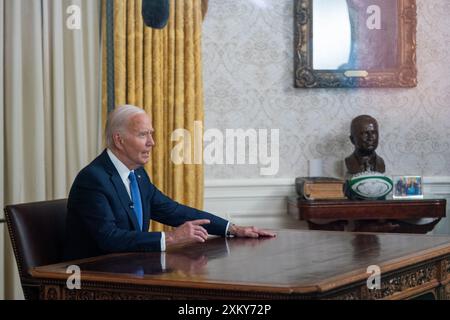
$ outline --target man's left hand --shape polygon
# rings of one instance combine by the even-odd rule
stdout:
[[[232,224],[229,228],[228,232],[230,233],[228,234],[238,237],[247,237],[251,238],[266,237],[275,237],[276,233],[267,230],[256,228],[258,227],[250,226],[239,226]]]

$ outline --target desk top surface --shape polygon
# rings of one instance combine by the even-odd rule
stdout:
[[[372,265],[379,265],[382,273],[392,271],[441,256],[450,254],[450,237],[401,234],[378,234],[310,231],[279,230],[276,238],[247,239],[235,238],[211,238],[205,243],[178,248],[164,253],[138,253],[116,254],[34,268],[31,273],[35,278],[67,280],[68,275],[66,271],[68,266],[75,264],[81,268],[81,281],[102,281],[143,285],[158,285],[182,287],[213,288],[240,290],[262,290],[283,293],[296,293],[322,292],[357,281],[367,280],[367,268]],[[164,260],[165,270],[161,267]]]

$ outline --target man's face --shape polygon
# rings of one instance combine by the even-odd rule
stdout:
[[[120,140],[117,146],[122,156],[122,161],[128,168],[132,170],[144,165],[149,161],[151,149],[155,144],[152,135],[154,131],[149,118],[146,114],[138,114],[131,117],[129,121],[124,134],[120,134]]]
[[[373,152],[377,148],[378,144],[378,128],[377,124],[369,120],[364,120],[359,123],[356,127],[354,132],[352,134],[352,142],[355,146],[357,150],[365,152]]]

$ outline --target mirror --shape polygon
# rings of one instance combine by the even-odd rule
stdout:
[[[416,0],[295,0],[295,86],[303,88],[372,87],[415,87],[417,83],[416,58]]]

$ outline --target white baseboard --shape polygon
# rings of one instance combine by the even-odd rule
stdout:
[[[282,178],[280,179],[241,179],[205,180],[204,205],[205,210],[219,215],[238,224],[259,226],[269,228],[303,229],[307,227],[305,222],[296,220],[288,215],[288,209],[287,198],[290,196],[295,196],[295,178]],[[442,198],[450,198],[450,177],[424,177],[424,194]],[[436,228],[438,234],[450,234],[450,219],[445,218]],[[449,215],[448,204],[447,211]]]

